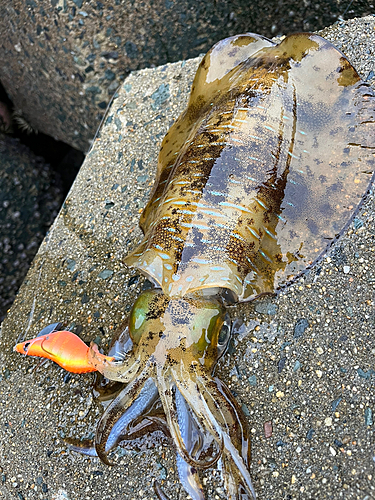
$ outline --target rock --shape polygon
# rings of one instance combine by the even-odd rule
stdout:
[[[294,331],[293,338],[296,339],[302,337],[305,331],[309,326],[309,323],[307,319],[305,318],[299,318],[296,323],[294,327]]]
[[[18,289],[24,278],[34,256],[48,228],[55,218],[62,200],[62,195],[48,166],[41,158],[37,157],[26,147],[21,145],[16,139],[0,134],[0,321],[4,318],[6,311],[10,306]]]
[[[318,29],[334,22],[343,11],[338,0],[320,6],[318,11],[310,2],[294,2],[292,10],[278,0],[255,2],[243,0],[207,0],[203,2],[196,0],[157,0],[153,2],[114,2],[107,0],[88,2],[81,0],[15,0],[0,4],[0,79],[18,111],[32,128],[50,135],[83,151],[87,150],[111,97],[130,71],[196,56],[206,51],[217,41],[233,34],[250,31],[270,36],[278,33]],[[366,11],[366,6],[358,6],[357,15]]]

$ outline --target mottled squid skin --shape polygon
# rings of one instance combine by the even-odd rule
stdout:
[[[158,429],[171,437],[177,451],[177,465],[182,485],[194,500],[204,499],[197,470],[217,464],[221,471],[227,499],[234,500],[256,497],[249,473],[250,446],[246,421],[237,402],[223,382],[213,375],[214,366],[227,345],[230,329],[226,306],[237,301],[252,300],[263,293],[272,292],[292,280],[318,259],[348,224],[368,189],[374,169],[375,133],[374,119],[375,99],[371,87],[363,82],[343,54],[327,41],[313,34],[288,35],[278,46],[260,35],[246,34],[226,39],[214,46],[203,59],[196,74],[188,107],[164,137],[159,157],[156,182],[150,200],[141,217],[144,239],[126,260],[128,265],[136,267],[154,283],[155,289],[142,292],[134,305],[123,335],[110,354],[114,359],[101,355],[95,345],[71,356],[83,360],[80,370],[97,370],[109,380],[110,403],[98,424],[95,440],[95,451],[87,445],[86,453],[96,454],[108,464],[107,453],[122,439],[130,440]],[[21,343],[16,350],[30,354]],[[51,353],[38,353],[46,358]]]

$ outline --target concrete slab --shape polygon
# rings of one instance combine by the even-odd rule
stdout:
[[[19,339],[32,338],[45,325],[59,320],[82,325],[82,339],[89,341],[99,336],[105,347],[116,327],[123,321],[142,285],[143,279],[122,264],[123,258],[142,236],[137,223],[152,186],[158,151],[164,134],[186,104],[191,84],[199,59],[135,72],[128,77],[110,108],[103,128],[84,164],[60,213],[40,249],[2,329],[1,344],[2,383],[0,391],[0,461],[3,481],[0,487],[0,497],[26,499],[156,499],[151,486],[153,476],[159,480],[172,500],[187,498],[179,484],[172,450],[158,441],[140,447],[139,453],[118,451],[119,466],[112,468],[69,451],[62,438],[92,435],[99,412],[90,393],[92,375],[69,375],[51,362],[39,368],[37,361],[22,358],[10,350]],[[371,194],[350,227],[324,260],[308,274],[278,296],[237,307],[234,315],[246,324],[235,328],[232,348],[221,361],[217,373],[234,391],[248,418],[253,442],[252,474],[259,499],[348,499],[369,500],[375,497],[374,369],[375,341],[374,279],[375,233],[374,198]],[[325,30],[324,35],[335,43],[348,55],[364,79],[374,82],[375,16],[338,24]],[[225,498],[216,471],[204,471],[208,499]],[[269,431],[272,424],[272,437],[265,438],[265,427]]]

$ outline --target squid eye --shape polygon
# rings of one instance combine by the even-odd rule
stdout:
[[[225,319],[221,328],[218,338],[218,348],[221,353],[224,351],[227,346],[230,337],[231,329],[231,323],[230,318],[228,314],[226,314]]]

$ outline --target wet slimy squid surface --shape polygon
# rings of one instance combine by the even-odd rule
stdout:
[[[285,198],[283,198],[284,194],[288,185],[289,178],[289,174],[291,170],[290,166],[289,166],[292,162],[293,158],[290,154],[295,154],[296,150],[294,147],[290,150],[290,143],[292,142],[293,144],[297,142],[296,139],[290,140],[292,139],[287,139],[283,139],[279,133],[278,136],[278,141],[274,144],[279,145],[280,143],[280,156],[283,154],[286,161],[287,166],[280,167],[276,160],[277,160],[277,148],[270,152],[272,152],[276,158],[274,158],[274,163],[269,177],[271,180],[267,179],[263,180],[258,185],[254,187],[254,185],[250,184],[251,191],[248,192],[254,192],[255,194],[253,198],[255,199],[255,207],[258,207],[258,211],[256,208],[253,210],[255,213],[254,220],[254,224],[247,219],[247,225],[252,229],[251,233],[254,237],[254,241],[250,241],[255,245],[248,245],[252,248],[248,249],[253,251],[257,244],[257,240],[266,238],[260,238],[255,235],[262,236],[265,234],[268,234],[265,229],[274,234],[279,234],[274,228],[276,227],[283,222],[280,217],[286,218],[282,215],[283,213],[281,209],[279,208],[283,206],[283,201]],[[273,242],[276,238],[271,238],[271,235],[269,235],[270,239],[270,243],[266,244],[267,240],[264,242],[258,244],[258,249],[264,253],[263,257],[269,255],[273,256],[277,255],[281,258],[275,259],[279,263],[275,267],[278,269],[271,269],[272,272],[267,274],[268,273],[263,272],[264,264],[262,268],[262,263],[256,260],[252,261],[252,265],[256,267],[255,272],[253,268],[246,276],[242,276],[241,269],[244,274],[247,269],[242,269],[241,266],[237,266],[237,271],[239,278],[243,280],[243,284],[246,284],[241,291],[238,287],[232,291],[240,297],[247,298],[247,297],[258,293],[258,290],[269,290],[266,288],[262,289],[256,288],[259,286],[266,286],[270,287],[270,283],[272,283],[272,279],[276,276],[277,279],[273,282],[273,288],[279,282],[287,281],[293,276],[299,272],[302,268],[294,267],[296,262],[301,262],[304,257],[303,251],[298,247],[299,252],[293,251],[288,250],[291,255],[288,255],[288,252],[286,252],[286,259],[283,254],[279,254],[278,247],[276,253]],[[307,265],[312,263],[315,259],[317,257],[321,254],[326,246],[326,240],[330,241],[335,238],[338,233],[344,228],[346,224],[349,220],[351,215],[355,210],[355,208],[360,200],[362,195],[366,191],[369,181],[369,177],[371,177],[368,172],[370,172],[372,168],[368,168],[371,163],[372,159],[371,154],[367,156],[367,151],[363,151],[364,156],[361,156],[359,161],[364,161],[366,168],[361,171],[365,177],[366,181],[362,184],[361,191],[355,191],[354,202],[352,198],[349,198],[346,215],[341,218],[339,216],[339,222],[338,226],[337,226],[332,229],[323,227],[323,233],[325,230],[326,239],[325,237],[324,245],[321,243],[316,243],[314,250],[309,254],[306,252],[307,255],[309,255],[307,262]],[[189,234],[193,234],[195,229],[201,232],[205,230],[201,222],[199,228],[198,225],[197,220],[202,221],[202,220],[207,224],[206,228],[211,224],[217,223],[224,217],[219,217],[225,215],[226,215],[223,209],[221,207],[222,212],[217,211],[215,215],[211,214],[202,214],[202,212],[209,210],[203,210],[208,207],[202,207],[196,206],[198,208],[194,214],[188,214],[180,212],[179,213],[176,209],[174,214],[172,211],[177,207],[172,207],[171,211],[171,215],[174,216],[178,214],[180,222],[187,224],[185,225],[191,224],[191,228],[188,225],[186,233],[179,233],[186,237],[184,241],[189,243]],[[146,228],[146,235],[147,241],[143,247],[144,250],[146,250],[148,244],[152,249],[151,244],[153,242],[160,246],[160,240],[155,240],[158,236],[160,239],[160,234],[163,234],[158,230],[153,233],[152,227],[148,234],[147,231],[147,225],[149,222],[150,226],[153,220],[157,221],[158,217],[154,214],[148,218],[147,215],[147,210],[143,219],[143,227]],[[190,293],[194,293],[194,282],[188,292],[178,289],[178,288],[182,282],[178,283],[180,279],[173,279],[177,274],[174,269],[174,273],[175,274],[171,275],[171,281],[165,281],[166,285],[170,286],[171,282],[176,283],[174,290],[168,292],[166,288],[165,295],[169,293],[173,296],[173,295],[179,299],[179,296]],[[232,135],[228,134],[227,135],[223,134],[215,140],[218,142],[225,142],[228,144],[223,144],[218,146],[228,146],[228,148],[235,149],[236,142],[232,139],[244,140],[243,136],[240,131],[237,135],[234,135],[238,132],[234,132]],[[233,266],[231,267],[233,256],[238,264],[239,260],[238,255],[242,255],[244,253],[243,248],[239,253],[238,246],[234,248],[232,253],[228,252],[225,256],[224,263],[226,258],[228,262],[229,261],[227,269],[230,271],[225,277],[229,277],[229,283],[233,275],[236,275],[236,271],[233,273]],[[351,122],[351,128],[358,131],[364,130],[362,126],[371,123],[371,119],[365,117],[365,119],[360,119],[358,124]],[[349,146],[353,146],[353,149],[356,150],[356,146],[366,146],[359,149],[367,150],[371,149],[371,145],[366,145],[361,138],[362,143],[358,141],[358,136],[356,141],[351,137],[349,140]],[[283,195],[280,195],[278,200],[274,201],[269,193],[278,193],[280,194],[279,190],[275,189],[275,186],[279,187],[284,181],[285,187],[285,191],[282,190]],[[192,266],[191,261],[192,263],[192,259],[186,258],[183,264],[187,263],[185,267],[181,266],[179,270],[182,276],[187,268],[189,273],[192,273],[192,269],[191,267],[188,269],[189,265]],[[209,241],[203,242],[204,244],[213,246],[212,245],[216,243],[214,240],[215,234],[209,233],[209,229],[205,229],[209,235],[209,238],[204,238]],[[358,80],[351,83],[354,87],[357,83],[359,88],[363,87],[362,90],[366,93],[367,92],[371,93],[367,86],[362,84]],[[202,257],[207,259],[207,246],[205,249],[203,244],[200,247],[198,243],[197,248],[201,253]],[[228,183],[229,188],[224,192],[225,186],[222,186],[222,193],[227,195],[227,197],[235,192],[231,185]],[[233,212],[239,208],[243,207],[243,204],[240,205],[240,201],[236,200],[232,203],[233,199],[227,203],[231,203],[236,206],[232,207],[229,206],[229,208],[233,208]],[[238,219],[237,219],[235,227],[230,229],[232,231],[231,235],[235,233],[241,237],[243,237],[241,232],[238,228]],[[337,203],[338,212],[340,215],[340,208],[342,200],[348,194],[344,188],[341,192],[342,196],[339,203]],[[186,181],[186,178],[178,177],[179,171],[172,176],[174,181],[177,178],[177,182]],[[209,285],[207,280],[212,279],[213,278],[206,278],[206,282],[205,282],[208,286],[202,286],[206,289],[209,290],[214,286],[212,280]],[[158,281],[158,275],[157,273],[153,276],[149,269],[142,269],[148,274],[152,277],[154,277],[155,281]],[[361,177],[358,171],[354,175],[352,182],[354,186],[355,186],[361,182],[355,182],[357,174],[359,179]],[[243,156],[244,151],[237,147],[236,154],[236,158],[241,158],[241,153]],[[289,135],[284,136],[288,138],[293,137],[294,131],[294,127],[297,131],[297,126],[293,127],[289,131]],[[289,140],[289,146],[286,150],[287,152],[283,151],[282,146],[283,140],[288,144],[288,140]],[[298,233],[299,234],[308,235],[306,240],[309,240],[309,236],[311,232],[311,228],[307,232],[305,228],[304,230],[306,232]],[[284,269],[291,264],[292,267],[292,271],[289,270],[286,274],[283,274]],[[215,127],[218,128],[222,125],[228,125],[228,122],[220,123],[214,123]],[[240,185],[242,190],[247,189],[247,185],[245,182],[241,182]],[[159,249],[155,245],[155,250],[153,256],[153,261],[155,261],[155,256],[158,257],[158,252],[155,251]],[[345,163],[340,157],[339,159],[341,168],[345,168]],[[176,188],[172,181],[171,185],[171,189],[175,188],[176,189],[181,189],[177,186],[183,185],[178,183]],[[225,238],[224,231],[220,233],[216,231],[221,239]],[[300,180],[299,185],[302,186],[309,183],[306,181]],[[199,278],[205,277],[206,273],[203,268]],[[272,147],[271,135],[270,133],[271,140],[269,137],[267,140],[267,144]],[[193,243],[197,242],[199,243],[202,240],[198,238],[193,238]],[[308,53],[302,58],[302,62],[308,59]],[[322,179],[322,175],[319,175],[319,179],[321,182],[321,184],[324,184],[324,179]],[[225,222],[232,221],[233,217],[228,216]],[[192,156],[187,158],[197,162],[196,157]],[[271,128],[272,122],[268,122],[264,125]],[[200,203],[193,199],[190,205],[194,206],[194,203]],[[197,169],[196,173],[201,174],[205,171]],[[295,184],[298,177],[291,177]],[[251,252],[244,255],[250,258],[252,256]],[[197,142],[197,147],[205,144],[201,142]],[[306,132],[306,128],[300,128],[301,132]],[[325,209],[321,209],[319,213],[323,215]],[[170,205],[166,205],[163,209],[168,210]],[[362,97],[367,95],[361,93],[359,90],[359,95]],[[293,109],[293,98],[291,101],[292,103],[289,109]],[[173,217],[170,217],[168,222],[173,222]],[[157,207],[155,211],[159,210],[159,206],[157,202],[156,205]],[[153,250],[149,250],[148,254],[152,255]],[[294,218],[298,223],[298,218],[295,214]],[[223,207],[227,207],[225,210],[228,208],[227,205],[217,205]],[[212,251],[210,256],[215,257],[214,251],[213,253]],[[294,106],[297,110],[297,118],[298,116],[298,106]],[[197,175],[198,179],[204,177],[201,175]],[[222,163],[226,164],[225,163],[226,159],[225,160],[225,154]],[[195,248],[190,245],[185,245],[189,248]],[[237,237],[233,237],[237,240],[241,241],[241,239]],[[238,185],[239,183],[234,182],[230,184]],[[314,196],[310,196],[310,198],[306,196],[307,199],[314,198]],[[166,274],[163,278],[168,278],[168,274]],[[347,86],[343,85],[344,89],[347,90]],[[163,175],[161,172],[161,182],[163,182],[162,175]],[[288,117],[294,116],[292,112]],[[195,118],[198,123],[200,118]],[[234,181],[239,179],[234,176]],[[324,191],[327,198],[327,193],[329,191]],[[158,199],[155,194],[153,199]],[[267,212],[267,208],[272,208],[272,209]],[[343,71],[335,71],[339,74]],[[259,155],[253,158],[259,159]],[[313,164],[319,164],[316,160]],[[320,206],[319,201],[317,203],[318,208]],[[192,216],[190,220],[188,220],[188,216]],[[281,226],[280,226],[280,234],[282,234]],[[246,281],[246,278],[249,273],[250,275]],[[254,176],[253,179],[260,180]],[[367,87],[367,91],[366,92],[363,90]],[[365,111],[370,109],[365,107]],[[277,130],[275,126],[272,130]],[[224,137],[225,141],[220,140]],[[188,274],[187,277],[191,277],[189,276],[193,274]],[[346,129],[341,130],[340,128],[341,133]],[[193,145],[193,154],[194,152],[194,143]],[[306,265],[306,262],[303,266],[303,269]],[[278,276],[281,277],[278,282]],[[163,212],[162,217],[166,214]],[[348,102],[347,98],[344,102]],[[287,116],[287,112],[285,112],[285,116]],[[339,120],[340,124],[343,120]],[[199,128],[197,133],[199,136]],[[342,178],[338,180],[346,180]],[[220,193],[216,189],[215,192]],[[288,208],[286,206],[286,214]],[[186,227],[181,224],[180,225],[182,227]],[[312,50],[313,55],[315,50]],[[209,120],[207,120],[209,125],[210,125]],[[178,195],[182,194],[179,191]],[[265,260],[262,257],[261,261]],[[189,284],[189,281],[184,282]],[[312,207],[317,206],[313,204]],[[166,226],[170,228],[173,226]],[[253,465],[253,472],[254,470],[254,463]],[[305,150],[309,151],[306,147]],[[194,268],[196,261],[193,265]],[[239,64],[243,64],[240,61]],[[264,90],[263,86],[261,90]],[[231,145],[231,139],[233,142]],[[315,144],[313,140],[313,146]],[[204,149],[202,146],[200,149]],[[291,157],[291,160],[287,159]],[[213,196],[219,196],[218,194]],[[289,200],[292,198],[286,198]],[[289,203],[292,203],[292,201],[289,201]],[[302,201],[300,205],[303,205]],[[246,204],[244,208],[247,208]],[[210,208],[209,211],[213,211]],[[187,251],[187,257],[189,254]],[[238,270],[238,267],[240,267],[240,270]],[[244,292],[242,294],[238,292]],[[239,282],[238,278],[236,281]],[[200,290],[201,288],[196,287]],[[207,181],[208,183],[211,179]],[[341,182],[336,182],[339,184]],[[299,211],[301,211],[301,206]],[[155,222],[154,226],[157,224]],[[260,233],[263,231],[262,235]],[[168,260],[160,258],[163,260]],[[215,265],[216,263],[210,265]],[[217,104],[220,105],[220,102]],[[221,177],[224,179],[224,176]],[[203,217],[206,216],[206,219]],[[203,252],[206,251],[206,254]],[[332,46],[328,46],[329,48]],[[355,108],[356,110],[359,108]],[[366,138],[366,134],[364,137]],[[289,204],[288,206],[292,206]],[[245,210],[245,214],[247,213]],[[278,275],[277,273],[281,273]],[[268,203],[267,205],[266,200]],[[269,93],[272,94],[272,92]],[[332,150],[335,151],[335,149]],[[222,158],[222,156],[219,157]],[[305,163],[308,164],[308,162]],[[197,166],[202,167],[203,166]],[[199,263],[202,264],[202,262]]]
[[[370,85],[363,82],[343,54],[327,41],[315,35],[298,34],[289,36],[278,45],[260,36],[242,35],[219,42],[203,59],[194,81],[188,108],[169,131],[163,142],[158,162],[158,177],[152,197],[141,218],[145,239],[126,261],[154,279],[168,296],[179,296],[201,288],[224,287],[234,292],[240,300],[253,298],[259,294],[273,291],[311,265],[337,237],[350,220],[368,187],[374,171],[374,96]]]

